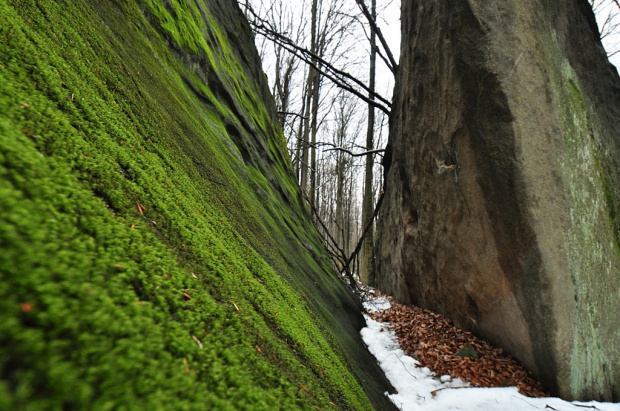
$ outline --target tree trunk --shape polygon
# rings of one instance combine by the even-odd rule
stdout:
[[[312,63],[309,68],[306,89],[307,93],[306,100],[306,106],[304,122],[302,159],[300,168],[301,172],[300,184],[302,192],[310,198],[314,195],[308,192],[310,145],[310,119],[311,109],[313,105],[313,100],[315,97],[315,92],[314,87],[316,82],[315,77],[319,75],[316,70],[316,59],[312,56]],[[318,0],[313,0],[311,14],[311,45],[310,49],[314,56],[317,51],[317,29],[318,7]],[[314,153],[314,148],[312,145],[312,150]]]
[[[316,173],[317,173],[316,162],[316,147],[317,127],[317,123],[319,103],[320,79],[320,74],[317,70],[315,74],[313,85],[312,115],[311,128],[311,139],[312,143],[311,150],[310,177],[310,195],[309,195],[311,206],[314,207],[316,202],[316,182],[317,178]]]
[[[310,147],[309,141],[310,135],[310,115],[313,93],[312,89],[313,83],[314,70],[311,66],[309,69],[306,87],[306,94],[304,115],[303,124],[303,132],[301,136],[301,149],[300,172],[300,186],[303,194],[306,195],[308,194],[309,151]]]
[[[303,149],[305,144],[303,139],[304,125],[304,120],[302,119],[299,124],[299,126],[297,134],[297,138],[294,163],[295,174],[299,183],[301,180],[301,172],[302,174],[301,166],[302,162],[301,158],[303,155]],[[302,106],[301,113],[306,114],[306,97],[307,89],[302,97]]]
[[[365,173],[365,180],[362,211],[362,231],[371,221],[373,210],[373,176],[374,154],[370,154],[366,156]],[[374,264],[373,251],[374,227],[371,226],[364,239],[361,257],[361,282],[366,285],[375,286]],[[375,30],[370,30],[370,62],[369,85],[370,90],[369,99],[374,100],[373,93],[375,89],[376,44],[376,39]],[[374,133],[375,113],[373,104],[368,104],[368,119],[366,149],[368,151],[373,150],[374,138]],[[376,20],[376,0],[372,0],[371,10],[372,18]]]
[[[343,153],[338,153],[337,158],[336,170],[337,174],[336,191],[336,200],[335,233],[335,238],[341,248],[347,250],[345,249],[344,214],[344,177],[345,161]],[[342,267],[338,268],[342,270]]]

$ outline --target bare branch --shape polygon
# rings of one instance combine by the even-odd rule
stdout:
[[[372,30],[375,31],[386,53],[389,60],[389,64],[385,63],[395,76],[397,71],[398,66],[388,45],[380,29],[377,25],[370,12],[366,6],[363,0],[356,0],[356,2],[371,26]]]
[[[297,117],[298,118],[305,119],[306,117],[298,113],[294,112],[278,111],[278,114],[283,115],[289,116],[288,115]]]
[[[332,243],[332,247],[337,251],[337,254],[332,254],[344,267],[345,274],[349,280],[351,286],[356,286],[356,281],[351,272],[349,268],[350,262],[349,260],[347,263],[347,259],[345,251],[339,247],[337,242],[331,235],[328,229],[320,217],[319,213],[315,206],[311,204],[311,208],[314,215],[316,219],[322,227],[328,240]],[[306,201],[310,204],[310,202],[306,195],[302,193]]]
[[[297,54],[295,50],[296,46],[291,46],[291,49],[285,45],[282,45],[285,49],[301,58],[303,61],[315,69],[321,72],[321,74],[327,78],[340,88],[353,94],[365,102],[389,115],[390,111],[391,103],[386,99],[374,92],[375,97],[387,105],[387,107],[375,101],[371,100],[353,87],[321,69],[309,59],[305,58],[305,56]],[[370,92],[364,84],[363,88]],[[299,48],[299,52],[305,49]],[[357,82],[360,80],[354,80]],[[346,75],[352,77],[350,75]]]
[[[335,147],[328,149],[323,150],[326,151],[341,151],[346,153],[353,157],[360,157],[375,154],[377,154],[382,155],[380,154],[386,151],[383,149],[378,149],[366,151],[365,152],[355,153],[345,148],[341,147],[337,147],[333,146]],[[328,144],[330,143],[325,143]]]
[[[318,55],[303,47],[299,46],[293,41],[273,28],[270,23],[263,20],[250,8],[246,9],[254,18],[249,22],[257,33],[280,45],[286,50],[295,55],[330,80],[340,88],[352,93],[367,103],[379,109],[387,114],[390,112],[391,102],[377,93],[369,89],[364,83],[345,71],[338,69]],[[347,81],[352,82],[381,102],[380,104],[369,99],[351,85]]]

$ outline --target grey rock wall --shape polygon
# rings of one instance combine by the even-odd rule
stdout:
[[[390,133],[391,161],[387,164],[385,198],[379,218],[377,249],[378,288],[395,295],[398,301],[436,310],[501,347],[525,363],[552,392],[568,399],[620,400],[620,215],[620,78],[602,50],[593,14],[586,0],[506,0],[490,1],[469,0],[437,1],[403,0],[401,65],[397,81]]]

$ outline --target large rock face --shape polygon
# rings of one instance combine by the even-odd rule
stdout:
[[[378,286],[404,302],[444,312],[459,324],[482,335],[523,361],[552,391],[566,398],[620,400],[620,245],[620,80],[614,67],[609,64],[600,43],[592,11],[585,0],[402,1],[403,42],[390,139],[391,161],[386,177],[386,196],[379,222],[377,253]]]
[[[364,323],[360,305],[338,277],[302,202],[250,29],[235,0],[144,0],[0,1],[0,409],[261,410],[286,409],[395,409],[383,392],[392,389],[358,334]]]

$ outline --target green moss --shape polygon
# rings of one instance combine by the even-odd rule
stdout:
[[[28,2],[0,0],[0,113],[0,313],[0,409],[288,409],[373,408],[342,352],[347,335],[338,335],[326,302],[343,293],[342,285],[305,251],[302,240],[321,253],[321,240],[306,219],[306,211],[294,201],[298,194],[281,137],[237,60],[227,40],[202,2],[158,1]],[[233,96],[237,109],[221,102],[195,72],[169,50],[168,43],[176,43],[175,53],[202,56]],[[245,139],[253,132],[263,133],[269,158],[261,160],[255,152],[244,165],[225,124],[236,124]],[[309,298],[303,290],[322,287],[325,297]],[[287,221],[294,226],[296,233],[284,228]]]

